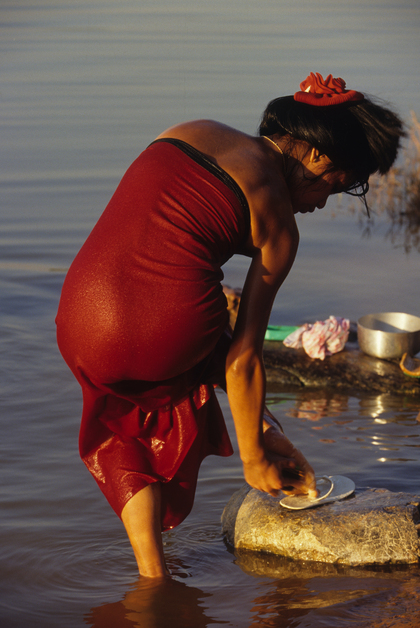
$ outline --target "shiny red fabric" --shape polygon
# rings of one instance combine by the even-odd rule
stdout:
[[[223,276],[221,267],[240,247],[247,233],[248,224],[241,194],[229,177],[190,147],[161,141],[153,144],[141,154],[127,171],[109,204],[73,263],[64,282],[57,318],[57,337],[60,351],[83,389],[83,412],[79,441],[80,455],[118,516],[129,499],[148,484],[157,481],[162,483],[163,529],[172,528],[183,520],[192,507],[199,467],[203,458],[208,454],[231,455],[232,449],[213,385],[224,377],[224,363],[228,346],[224,334],[228,321],[225,297],[220,283]]]

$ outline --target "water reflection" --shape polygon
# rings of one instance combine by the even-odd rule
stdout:
[[[420,610],[420,576],[417,567],[349,568],[338,565],[293,562],[277,556],[257,554],[235,549],[235,564],[241,569],[231,583],[210,593],[172,578],[157,582],[139,579],[129,589],[120,601],[93,607],[83,620],[92,628],[201,628],[217,624],[254,628],[290,628],[302,626],[338,628],[342,626],[356,625],[360,628],[384,628],[394,626],[396,608],[408,617],[417,617]],[[227,621],[219,618],[225,604],[236,606],[238,610]],[[409,626],[402,615],[400,626]]]
[[[166,627],[177,628],[204,628],[215,623],[227,623],[213,620],[205,614],[205,607],[202,600],[212,595],[173,579],[160,580],[156,583],[152,580],[140,578],[126,594],[122,600],[114,603],[104,604],[94,608],[86,615],[85,622],[93,628],[162,628]]]
[[[392,400],[389,395],[382,394],[375,396],[360,400],[360,416],[366,416],[373,417],[376,423],[386,423],[386,419],[379,417],[386,412],[392,404]]]
[[[391,421],[398,422],[408,420],[412,423],[412,415],[420,409],[420,399],[416,396],[408,396],[400,397],[394,394],[383,393],[376,395],[371,393],[367,395],[357,397],[344,393],[325,388],[320,389],[311,389],[296,393],[292,396],[287,394],[272,394],[269,398],[269,404],[274,407],[286,403],[293,398],[294,402],[286,411],[287,416],[303,420],[318,421],[327,417],[331,418],[346,415],[346,420],[339,423],[344,424],[359,417],[369,417],[374,419],[377,424],[387,423]],[[417,415],[416,420],[420,419]]]
[[[420,457],[420,439],[419,420],[420,400],[418,396],[400,396],[388,394],[361,394],[356,397],[334,390],[320,389],[316,390],[304,390],[292,394],[278,393],[270,395],[271,409],[279,418],[288,436],[302,450],[313,466],[317,475],[330,474],[348,475],[361,487],[371,486],[418,493],[417,468]]]
[[[336,628],[343,626],[354,625],[367,628],[395,626],[395,604],[404,599],[407,609],[410,605],[415,617],[420,609],[418,595],[420,591],[420,577],[417,566],[404,568],[382,568],[378,569],[348,568],[338,565],[331,565],[316,563],[297,563],[274,556],[256,554],[242,550],[235,550],[236,564],[246,573],[253,576],[262,576],[274,578],[270,586],[265,586],[262,594],[255,597],[252,612],[252,620],[248,628],[288,628],[294,626],[330,626]],[[296,620],[305,617],[305,623]],[[404,617],[400,626],[405,626]]]
[[[327,416],[332,417],[339,416],[348,410],[348,401],[349,399],[347,395],[337,394],[325,390],[323,391],[312,391],[299,398],[296,402],[296,406],[289,411],[288,415],[300,419],[306,419],[312,421],[318,421],[322,418]]]

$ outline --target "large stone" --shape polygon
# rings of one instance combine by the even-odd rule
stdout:
[[[356,566],[365,565],[408,564],[418,563],[420,557],[420,515],[419,508],[420,496],[406,493],[394,493],[384,489],[370,489],[356,490],[354,497],[302,511],[291,511],[280,506],[279,499],[246,486],[235,493],[225,507],[222,517],[222,531],[228,543],[235,548],[278,555],[300,561],[309,561]]]

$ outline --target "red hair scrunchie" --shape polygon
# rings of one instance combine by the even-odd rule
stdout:
[[[326,106],[340,104],[352,101],[360,101],[364,99],[364,94],[353,90],[346,90],[346,82],[341,78],[333,78],[332,74],[328,75],[325,80],[321,74],[311,72],[309,76],[300,84],[300,90],[294,94],[294,99],[299,102],[317,106]]]

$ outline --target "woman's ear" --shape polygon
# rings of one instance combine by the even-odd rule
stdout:
[[[324,154],[320,154],[319,150],[315,148],[312,148],[310,155],[310,157],[309,162],[326,168],[327,166],[331,165],[331,162],[329,158]]]
[[[324,154],[320,154],[319,150],[315,148],[312,148],[310,156],[310,161],[313,163],[324,162],[328,162],[330,161],[328,157]]]
[[[320,157],[319,150],[313,147],[311,150],[309,161],[311,163],[317,163],[320,159]]]

